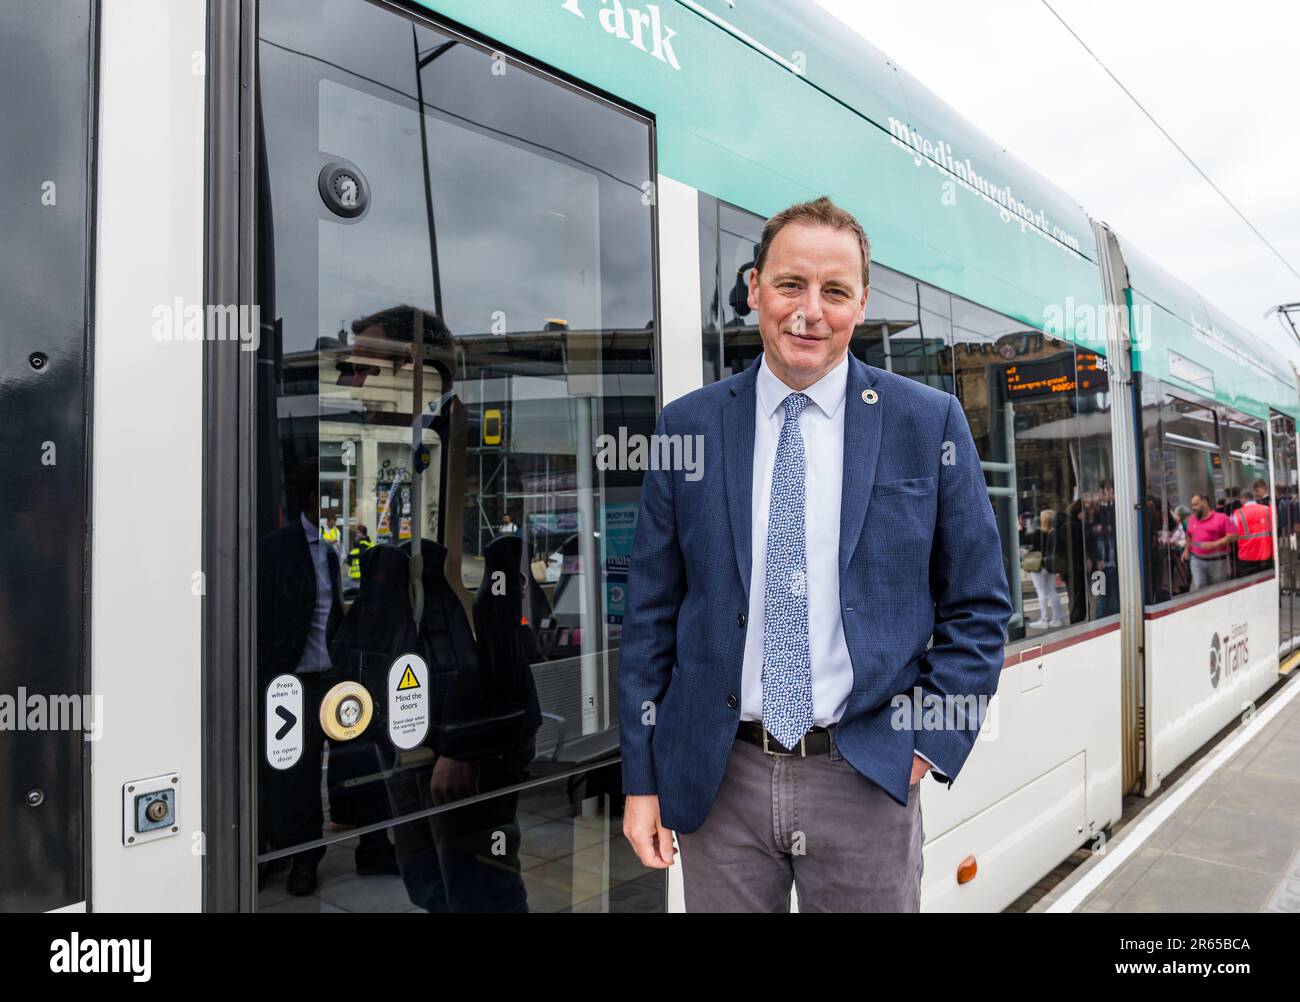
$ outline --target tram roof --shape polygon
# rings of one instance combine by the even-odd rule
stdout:
[[[1121,237],[1121,247],[1129,275],[1134,366],[1137,371],[1148,373],[1175,387],[1182,387],[1202,396],[1209,396],[1258,418],[1267,418],[1270,408],[1300,418],[1294,371],[1290,362],[1194,290]]]

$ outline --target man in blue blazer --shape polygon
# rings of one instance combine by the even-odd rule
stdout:
[[[951,786],[972,748],[999,677],[1011,608],[996,522],[969,426],[955,396],[862,363],[848,352],[853,330],[865,317],[871,256],[867,236],[854,216],[822,198],[788,208],[766,222],[749,284],[749,305],[757,311],[764,352],[747,370],[669,403],[660,415],[651,451],[656,457],[695,456],[690,470],[652,462],[643,484],[620,652],[620,716],[625,833],[645,866],[671,866],[678,832],[687,910],[787,911],[793,882],[803,911],[918,910],[923,865],[919,781],[930,768]]]

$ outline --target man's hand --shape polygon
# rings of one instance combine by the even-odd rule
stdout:
[[[467,763],[442,755],[436,762],[430,778],[430,791],[434,805],[442,805],[476,794],[478,790],[478,766],[473,763]]]
[[[673,844],[673,832],[663,827],[660,817],[658,796],[653,795],[628,795],[625,801],[623,831],[643,865],[653,868],[667,868],[673,864],[673,856],[678,850]]]
[[[915,784],[932,768],[931,764],[915,753],[911,773],[910,784]]]

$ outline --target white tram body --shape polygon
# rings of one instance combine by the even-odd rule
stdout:
[[[85,414],[86,441],[59,453],[86,476],[84,529],[83,611],[65,587],[52,608],[76,611],[85,633],[58,676],[103,699],[102,733],[46,755],[33,734],[14,753],[9,803],[44,789],[44,805],[12,808],[0,822],[20,858],[0,878],[0,908],[20,910],[248,910],[266,906],[257,873],[291,848],[259,838],[263,711],[257,648],[258,540],[291,472],[287,456],[308,440],[322,458],[319,504],[331,503],[324,458],[359,434],[362,465],[406,446],[410,430],[352,434],[329,408],[363,393],[288,390],[292,365],[327,373],[356,362],[355,347],[321,346],[339,324],[424,293],[397,256],[424,240],[425,198],[394,188],[420,165],[401,146],[428,117],[430,191],[479,204],[564,219],[511,232],[491,217],[476,235],[440,203],[439,238],[448,323],[476,360],[428,412],[508,421],[520,441],[550,420],[543,399],[590,399],[591,413],[646,412],[748,363],[758,335],[727,294],[766,215],[823,192],[859,215],[873,240],[873,310],[854,349],[866,360],[958,393],[977,437],[1003,532],[1032,533],[1040,509],[1083,504],[1085,574],[1046,582],[1071,618],[1050,626],[1025,564],[1036,547],[1011,539],[1003,546],[1019,601],[1000,686],[983,733],[954,786],[924,782],[925,911],[1002,910],[1082,845],[1100,845],[1128,794],[1147,795],[1274,685],[1294,643],[1297,386],[1293,369],[1041,178],[996,147],[900,69],[811,4],[706,0],[438,0],[408,5],[360,0],[56,0],[40,15],[0,2],[0,14],[72,61],[67,86],[84,85],[86,321],[67,341],[85,376],[59,391]],[[571,623],[540,639],[553,654],[535,665],[551,783],[521,784],[523,798],[588,783],[572,815],[557,822],[521,805],[522,853],[559,824],[565,858],[600,857],[548,886],[540,855],[522,866],[533,908],[680,909],[680,866],[657,889],[629,864],[612,791],[590,777],[616,775],[616,615],[589,606],[618,600],[588,581]],[[1262,477],[1275,521],[1274,569],[1187,592],[1170,541],[1189,490],[1210,490],[1218,500]],[[565,551],[562,529],[635,502],[635,483],[604,484],[569,446],[553,450],[570,483],[531,468],[500,501],[531,534],[552,533],[562,579],[595,550]],[[519,370],[455,297],[493,256],[505,266],[547,260],[585,275],[519,335]],[[461,597],[467,602],[483,524],[437,537],[472,486],[489,523],[488,483],[451,437],[432,442],[436,506],[423,536],[463,539]],[[178,776],[172,836],[131,844],[128,786],[145,777]],[[333,218],[318,201],[316,169],[331,155],[368,173],[374,208],[358,220]],[[261,305],[260,347],[183,336],[191,306]],[[362,517],[398,519],[371,471],[332,472],[346,532]],[[5,439],[18,526],[38,525],[42,470],[27,439]],[[417,60],[450,45],[448,92],[420,62],[427,117],[386,76],[413,36]],[[611,195],[577,150],[601,146],[581,131],[588,110],[622,160],[646,168]],[[609,318],[596,380],[574,360],[593,349],[561,311]],[[516,99],[575,112],[502,139]],[[6,634],[32,633],[13,610],[38,569],[4,579]],[[515,192],[496,163],[534,164],[541,195]],[[38,687],[31,661],[10,659],[2,685]],[[1068,303],[1095,307],[1093,326],[1047,319]],[[46,166],[14,159],[10,175],[35,186]],[[808,151],[789,131],[792,119],[802,135],[837,136],[836,145]],[[542,369],[547,336],[562,344],[565,369]],[[560,625],[560,583],[535,575]],[[410,403],[397,365],[397,387],[365,398]],[[260,458],[267,434],[278,449],[274,477]],[[1011,365],[1035,368],[1034,387],[1007,376]],[[520,90],[494,91],[494,65]],[[20,369],[37,342],[13,341]],[[628,279],[616,265],[644,260],[649,267]],[[23,659],[40,650],[35,638],[15,642]],[[347,837],[342,826],[321,836],[327,848]],[[29,439],[40,423],[13,411]]]

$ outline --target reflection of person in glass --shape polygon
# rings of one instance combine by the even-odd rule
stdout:
[[[403,655],[417,654],[429,668],[429,729],[422,743],[414,748],[385,748],[386,785],[393,818],[451,807],[395,826],[393,830],[401,876],[412,902],[431,912],[525,911],[529,908],[519,860],[521,833],[517,819],[518,793],[506,793],[457,807],[455,801],[513,787],[527,778],[541,716],[530,664],[539,658],[523,608],[522,538],[504,535],[485,547],[483,579],[473,603],[473,631],[460,596],[447,579],[448,550],[441,543],[421,538],[419,589],[412,589],[412,544],[376,546],[361,560],[360,590],[330,649],[335,659],[375,692],[387,692],[389,668]],[[415,314],[411,307],[398,307],[354,322],[353,331],[376,351],[392,352],[378,341],[413,341]],[[426,391],[449,400],[454,346],[448,329],[435,314],[420,314],[425,342],[447,351],[446,365],[438,365],[440,377],[426,376]],[[452,469],[424,480],[447,491],[462,489]]]
[[[1236,576],[1242,577],[1273,569],[1273,537],[1272,508],[1266,503],[1258,500],[1260,480],[1254,490],[1243,489],[1239,494],[1240,505],[1231,517],[1237,541],[1237,559]]]
[[[263,768],[260,795],[262,852],[321,839],[324,818],[320,790],[324,738],[316,711],[329,687],[338,680],[326,646],[343,617],[339,555],[319,532],[319,465],[313,458],[297,467],[287,480],[289,516],[287,524],[258,541],[258,661],[261,689],[282,672],[297,675],[303,686],[303,752],[298,762],[285,772]],[[344,795],[343,782],[365,771],[374,754],[332,744],[329,766],[331,815],[334,822],[362,825],[381,820],[385,811],[375,789]],[[383,831],[364,834],[354,856],[359,875],[397,872],[392,848]],[[286,885],[291,894],[308,895],[316,889],[316,868],[327,849],[318,847],[295,855]]]
[[[335,516],[331,514],[326,517],[323,529],[320,531],[320,535],[323,540],[337,551],[339,549],[341,541],[341,529],[337,526]]]
[[[1180,558],[1191,563],[1191,591],[1229,579],[1229,553],[1236,538],[1231,521],[1225,514],[1212,508],[1206,495],[1197,493],[1191,497],[1192,516],[1187,521],[1186,543]]]
[[[1024,534],[1023,543],[1027,551],[1022,564],[1028,572],[1033,583],[1038,599],[1039,617],[1029,625],[1038,629],[1061,626],[1062,612],[1059,595],[1056,589],[1056,569],[1048,564],[1046,555],[1056,513],[1050,509],[1044,509],[1039,516],[1037,526]],[[1027,519],[1033,516],[1026,514]]]
[[[1055,575],[1064,578],[1066,584],[1071,625],[1088,619],[1087,596],[1088,573],[1092,562],[1089,552],[1085,545],[1084,519],[1084,501],[1076,499],[1069,505],[1066,513],[1057,513],[1055,525],[1048,541],[1049,565]]]
[[[1100,487],[1094,519],[1090,527],[1093,534],[1090,540],[1091,548],[1095,551],[1097,560],[1096,569],[1102,572],[1102,589],[1097,598],[1096,619],[1119,612],[1119,586],[1117,568],[1117,542],[1114,489],[1110,480],[1103,479]]]
[[[368,527],[360,524],[357,528],[357,537],[349,553],[349,576],[352,581],[359,582],[361,575],[360,566],[363,553],[375,545],[368,532]]]

